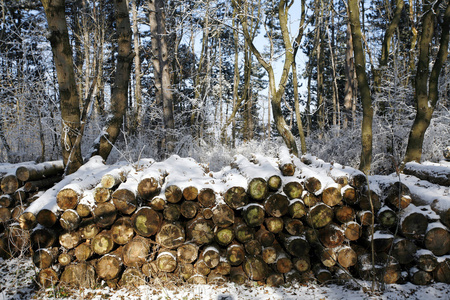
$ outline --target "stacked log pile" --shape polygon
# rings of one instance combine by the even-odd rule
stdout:
[[[65,179],[34,202],[25,212],[36,216],[36,223],[29,222],[29,227],[33,262],[39,270],[37,281],[45,287],[60,283],[71,285],[91,287],[101,281],[111,286],[137,286],[153,280],[195,283],[222,283],[227,281],[243,283],[249,280],[275,286],[294,280],[326,282],[341,282],[353,277],[390,283],[410,281],[416,284],[429,284],[432,280],[450,283],[450,233],[437,214],[428,206],[415,206],[407,187],[399,182],[382,182],[373,187],[367,184],[365,176],[356,170],[322,162],[312,157],[304,157],[302,161],[291,156],[282,148],[278,160],[256,155],[249,159],[236,155],[234,163],[218,172],[210,172],[207,167],[192,160],[173,156],[163,162],[143,161],[133,166],[108,167],[94,162],[81,170],[84,178],[74,177]]]

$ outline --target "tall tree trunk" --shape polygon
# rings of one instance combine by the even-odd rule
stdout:
[[[436,20],[436,11],[439,11],[441,0],[436,2],[426,1],[423,11],[426,13],[423,17],[421,38],[419,44],[419,57],[415,82],[415,94],[416,116],[410,132],[404,162],[416,161],[420,162],[422,154],[422,150],[425,133],[431,121],[432,116],[438,100],[438,83],[441,70],[447,59],[448,52],[450,25],[450,1],[447,5],[441,25],[442,31],[439,44],[439,49],[431,73],[429,73],[430,49],[434,35],[435,24]]]
[[[72,49],[70,45],[68,30],[65,17],[65,0],[42,0],[47,19],[50,35],[48,38],[51,44],[56,70],[58,81],[62,122],[62,130],[61,139],[63,160],[66,167],[66,174],[74,173],[83,163],[81,152],[81,145],[75,142],[79,133],[80,125],[80,119],[79,96],[77,90],[72,53]],[[69,157],[73,157],[70,162]]]
[[[349,13],[355,61],[358,87],[360,93],[363,110],[363,117],[361,129],[361,140],[362,148],[359,169],[365,173],[368,174],[370,170],[372,159],[372,130],[373,112],[371,95],[368,81],[365,68],[365,55],[362,43],[362,34],[360,22],[360,15],[359,11],[358,0],[349,0],[348,3]]]
[[[168,49],[166,38],[164,2],[163,0],[149,0],[148,4],[149,10],[149,16],[152,39],[152,50],[153,56],[152,60],[154,69],[154,74],[156,90],[156,97],[163,107],[163,119],[165,134],[165,149],[168,153],[172,153],[174,150],[174,128],[173,101],[170,78],[170,69]]]
[[[346,49],[345,72],[345,76],[346,78],[344,92],[344,113],[343,128],[346,129],[349,123],[353,120],[352,115],[352,110],[354,99],[354,91],[355,87],[354,74],[353,48],[353,43],[352,39],[351,30],[350,20],[348,20],[347,29],[347,45]]]
[[[138,7],[136,3],[136,0],[132,0],[132,17],[133,23],[132,27],[134,38],[134,54],[135,52],[134,61],[135,85],[135,94],[134,92],[135,101],[134,118],[135,118],[133,126],[135,130],[141,126],[142,120],[142,112],[141,114],[142,108],[141,79],[142,75],[141,73],[140,50],[140,35],[138,27]]]

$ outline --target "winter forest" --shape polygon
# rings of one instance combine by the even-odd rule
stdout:
[[[113,162],[119,159],[136,160],[140,157],[164,158],[173,153],[207,162],[216,155],[258,147],[272,153],[284,142],[293,154],[311,153],[327,161],[334,161],[377,174],[391,173],[404,162],[425,160],[438,161],[450,139],[450,65],[448,61],[450,10],[448,1],[317,1],[215,1],[100,1],[14,1],[2,0],[0,38],[1,97],[0,114],[0,162],[41,161],[63,158],[65,163],[70,162],[68,172],[73,172],[90,156],[97,153]]]

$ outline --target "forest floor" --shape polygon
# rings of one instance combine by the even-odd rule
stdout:
[[[443,283],[435,283],[425,286],[418,286],[410,283],[386,285],[383,292],[380,287],[376,287],[375,293],[370,293],[371,287],[371,282],[364,281],[350,282],[344,285],[329,284],[321,285],[315,283],[303,284],[295,283],[276,288],[253,285],[238,285],[231,283],[220,285],[194,285],[186,284],[182,286],[167,287],[162,284],[140,286],[138,289],[123,289],[114,290],[107,287],[100,287],[93,289],[72,290],[64,288],[50,288],[45,290],[41,289],[35,284],[36,270],[30,258],[23,257],[6,260],[0,259],[0,300],[45,299],[80,299],[93,300],[108,299],[147,300],[170,300],[168,299],[191,300],[195,299],[202,300],[210,299],[219,300],[238,300],[242,299],[263,300],[289,300],[297,299],[314,300],[331,299],[335,300],[340,299],[352,300],[363,299],[450,299],[450,285]]]

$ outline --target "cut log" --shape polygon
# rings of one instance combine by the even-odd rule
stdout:
[[[279,190],[282,184],[282,181],[280,176],[276,175],[271,175],[267,181],[268,186],[270,191],[275,192]]]
[[[319,230],[319,239],[324,246],[328,248],[334,248],[342,245],[344,241],[345,238],[344,233],[340,227],[333,223],[331,223]]]
[[[95,253],[99,255],[103,255],[108,253],[111,252],[114,247],[115,244],[110,231],[105,230],[103,231],[102,231],[98,234],[92,239],[92,249]]]
[[[397,225],[398,220],[397,213],[393,211],[393,210],[386,206],[384,206],[378,211],[377,216],[377,223],[386,228],[392,228]]]
[[[0,207],[0,223],[5,223],[5,224],[10,221],[12,216],[11,215],[11,210],[9,208],[5,207]]]
[[[33,192],[41,190],[44,190],[51,187],[56,183],[61,181],[62,177],[63,176],[56,176],[52,177],[46,178],[39,180],[26,182],[23,188],[25,192]]]
[[[265,215],[265,211],[261,204],[253,203],[252,204],[246,205],[242,211],[242,216],[246,224],[251,227],[257,227],[263,224]]]
[[[218,286],[222,285],[228,281],[228,280],[226,277],[215,270],[212,270],[208,276],[207,279],[207,284],[212,285]]]
[[[424,240],[425,247],[429,250],[435,255],[440,256],[444,255],[450,252],[450,234],[447,228],[439,222],[430,223],[427,228]]]
[[[134,235],[134,231],[132,222],[130,217],[125,216],[120,218],[115,221],[111,228],[111,235],[114,242],[119,245],[124,245],[131,241]]]
[[[412,175],[420,179],[428,181],[432,183],[437,184],[443,186],[450,186],[450,173],[448,167],[435,164],[425,165],[420,164],[415,162],[407,162],[403,170],[403,174]]]
[[[341,203],[342,199],[341,189],[339,187],[335,186],[331,186],[326,188],[325,188],[322,194],[322,201],[327,205],[332,207]]]
[[[261,256],[266,263],[268,264],[272,264],[276,263],[277,255],[277,250],[273,247],[266,247],[262,249],[262,252]]]
[[[81,238],[86,239],[91,239],[95,237],[100,231],[99,227],[96,223],[94,217],[90,217],[92,218],[87,218],[82,220],[79,227],[79,231]]]
[[[238,219],[235,223],[234,230],[235,234],[235,238],[241,243],[246,243],[246,242],[255,238],[255,232],[254,228],[249,226],[240,219]]]
[[[74,257],[70,254],[66,252],[67,253],[63,253],[59,254],[58,258],[58,262],[60,265],[60,266],[64,267],[68,265],[72,262],[73,258]]]
[[[100,184],[103,187],[110,189],[117,186],[121,183],[126,181],[127,177],[126,175],[128,170],[127,171],[127,167],[123,168],[118,168],[110,171],[102,176]]]
[[[251,256],[253,256],[260,255],[262,251],[262,246],[260,242],[258,240],[254,239],[249,241],[244,244],[244,247],[247,253]]]
[[[59,241],[61,245],[62,246],[67,249],[69,250],[75,248],[81,241],[81,235],[79,232],[75,231],[73,232],[68,232],[64,233],[59,236]]]
[[[381,200],[378,194],[372,190],[368,190],[366,186],[361,192],[358,204],[361,210],[363,210],[372,211],[372,207],[373,207],[373,211],[376,213],[382,206]]]
[[[341,191],[343,197],[343,201],[348,205],[354,205],[358,203],[360,199],[359,198],[357,191],[352,187],[348,185],[342,188]]]
[[[157,233],[161,225],[162,219],[161,215],[151,208],[149,207],[142,207],[134,213],[131,219],[133,224],[133,227],[136,233],[142,236],[147,237],[154,235]]]
[[[159,197],[155,197],[148,202],[147,202],[149,206],[153,209],[157,211],[162,211],[166,205],[166,201],[163,198]]]
[[[182,216],[187,219],[191,219],[193,218],[197,215],[198,209],[198,204],[197,202],[189,201],[185,201],[181,204],[180,209],[180,211]]]
[[[366,184],[367,180],[367,176],[365,174],[361,173],[352,173],[349,179],[349,184],[353,187],[357,189],[359,189]]]
[[[104,280],[110,280],[114,279],[118,277],[122,269],[122,262],[120,256],[112,254],[108,254],[110,255],[105,255],[100,258],[95,265],[95,270],[98,277]]]
[[[257,256],[253,256],[255,257],[247,257],[244,262],[242,267],[245,273],[249,279],[256,281],[261,281],[266,279],[269,274],[269,269],[267,265],[262,258],[263,257]]]
[[[302,197],[304,204],[308,207],[312,207],[316,205],[321,202],[321,198],[317,196],[312,193],[308,192],[306,192],[305,194],[304,192],[303,199]]]
[[[329,268],[335,265],[337,261],[337,257],[335,249],[327,248],[323,248],[319,250],[319,257],[321,262],[324,266]]]
[[[46,268],[48,269],[44,269],[40,270],[37,276],[37,281],[41,287],[45,289],[49,288],[53,288],[58,285],[59,280],[59,276],[57,272],[53,269],[51,268]]]
[[[181,213],[181,208],[179,204],[176,204],[168,203],[165,207],[163,211],[163,219],[172,222],[174,222],[180,219]]]
[[[23,187],[18,188],[13,194],[13,199],[14,199],[16,203],[24,204],[28,202],[29,198],[28,197],[28,193],[24,191]]]
[[[159,270],[159,271],[169,273],[173,272],[176,268],[177,267],[176,252],[167,250],[161,250],[156,259],[156,264]]]
[[[390,204],[392,208],[399,210],[404,209],[409,206],[412,200],[409,188],[404,184],[399,182],[396,182],[392,184],[383,192],[386,196],[385,203],[386,203]]]
[[[183,196],[185,200],[192,201],[197,199],[198,195],[198,189],[194,186],[188,186],[183,189]]]
[[[245,283],[248,279],[248,277],[241,266],[236,266],[238,267],[231,267],[230,274],[230,281],[236,284],[241,285]]]
[[[206,275],[210,274],[211,270],[205,262],[202,257],[198,257],[200,258],[194,263],[194,272],[203,276],[208,276]]]
[[[8,174],[1,179],[1,190],[6,194],[12,194],[20,187],[20,183],[16,176],[13,174]]]
[[[285,284],[285,279],[284,274],[274,273],[270,273],[266,279],[266,285],[272,287],[279,287]]]
[[[314,177],[310,177],[306,178],[304,183],[305,187],[306,190],[312,194],[314,194],[318,192],[322,189],[322,184],[320,180]]]
[[[427,230],[428,224],[428,220],[426,216],[416,209],[414,209],[414,205],[412,205],[406,209],[402,211],[400,218],[400,230],[403,235],[408,238],[420,240],[424,240],[423,239]]]
[[[145,277],[145,276],[140,269],[136,268],[127,268],[123,273],[119,282],[119,285],[122,287],[135,288],[139,288],[138,287],[146,284]]]
[[[161,189],[160,185],[160,181],[155,177],[149,177],[145,178],[142,178],[139,183],[137,189],[139,197],[144,200],[149,200],[160,193]]]
[[[353,221],[356,219],[356,215],[355,211],[352,207],[343,205],[345,206],[336,206],[334,209],[334,214],[337,221],[341,223],[346,223],[352,221]]]
[[[32,249],[36,250],[42,248],[49,248],[53,246],[54,246],[57,241],[57,234],[53,231],[49,229],[45,228],[40,228],[33,230],[33,231],[30,236],[30,241]]]
[[[431,204],[431,208],[435,213],[439,215],[441,223],[448,227],[450,227],[450,208],[446,202],[435,199]]]
[[[264,208],[267,214],[274,217],[281,217],[288,213],[289,209],[289,201],[286,196],[279,194],[273,194],[264,201]]]
[[[357,254],[351,247],[347,246],[343,246],[336,249],[337,256],[337,260],[342,267],[347,268],[354,266],[357,262]]]
[[[175,249],[185,243],[186,237],[185,231],[183,226],[177,222],[171,223],[173,222],[165,222],[161,227],[156,236],[155,241],[164,248],[171,249]]]
[[[198,201],[202,206],[206,208],[210,208],[214,206],[216,201],[214,190],[210,188],[204,188],[200,190],[198,196],[197,195]]]
[[[203,275],[194,273],[187,281],[190,284],[194,284],[203,285],[207,283],[207,278]]]
[[[392,255],[399,263],[404,265],[412,263],[414,261],[417,250],[417,246],[411,241],[407,239],[397,239],[396,241],[395,239],[392,249]]]
[[[136,196],[136,192],[127,182],[119,186],[119,187],[111,196],[113,202],[115,207],[116,207],[117,211],[123,214],[128,215],[132,214],[136,210],[138,203]]]
[[[367,211],[367,210],[365,211],[359,211],[357,214],[357,218],[359,222],[362,226],[371,226],[374,221],[374,217],[371,211]]]
[[[211,220],[207,220],[202,218],[191,219],[187,224],[186,227],[187,240],[192,241],[198,245],[208,244],[211,243],[214,238],[214,224]]]
[[[450,259],[447,258],[441,261],[440,261],[433,272],[434,277],[435,281],[449,284],[450,282]]]
[[[73,263],[65,267],[60,279],[61,283],[67,286],[72,286],[78,288],[94,288],[96,283],[95,276],[95,271],[94,267],[90,264],[86,262],[80,262],[78,263]]]
[[[165,193],[165,197],[167,201],[167,202],[174,203],[178,203],[182,198],[182,191],[178,186],[174,185],[169,185],[171,186],[167,186],[164,193]]]
[[[319,264],[316,264],[312,269],[314,276],[319,283],[322,284],[332,280],[332,275],[330,271]]]
[[[290,181],[292,182],[288,182],[283,188],[283,191],[289,199],[297,199],[301,198],[303,192],[303,188],[301,184],[299,182],[295,181]]]
[[[230,275],[231,270],[231,266],[227,260],[226,262],[226,258],[220,257],[221,260],[218,265],[215,269],[218,273],[224,276]]]
[[[18,219],[19,225],[22,229],[27,230],[34,229],[32,228],[36,227],[37,223],[36,217],[34,213],[25,211],[26,212],[22,213]]]
[[[235,209],[239,208],[248,204],[248,197],[246,191],[243,187],[237,186],[236,187],[232,187],[227,190],[223,197],[224,197],[224,201],[233,209]]]
[[[186,264],[190,264],[194,262],[198,257],[199,248],[197,245],[190,243],[184,243],[184,244],[177,248],[177,260],[181,263]]]
[[[255,235],[256,239],[260,242],[263,247],[267,247],[272,246],[275,240],[275,235],[271,232],[267,230],[264,226],[261,226],[259,230],[257,231]]]
[[[297,219],[301,218],[307,214],[307,209],[304,202],[302,200],[298,199],[293,199],[295,200],[291,200],[288,209],[289,215],[293,218]]]
[[[321,203],[320,203],[310,209],[307,215],[306,219],[309,225],[310,226],[314,228],[321,228],[327,225],[333,220],[334,214],[332,208],[325,204]]]
[[[427,272],[431,272],[434,271],[438,264],[437,258],[436,257],[431,251],[427,250],[420,250],[416,253],[415,258],[415,265],[420,269]]]
[[[267,183],[265,179],[261,178],[253,178],[249,183],[248,185],[247,192],[250,197],[254,200],[257,201],[261,201],[265,199],[267,195],[269,188]]]
[[[411,282],[412,283],[416,285],[427,285],[432,281],[433,277],[434,276],[430,273],[422,270],[420,270],[414,267],[409,270],[409,275]]]
[[[295,268],[297,270],[300,272],[305,272],[309,270],[311,268],[310,257],[309,255],[305,255],[305,256],[298,257],[294,257],[292,261]]]
[[[72,209],[69,209],[64,211],[60,218],[60,224],[62,228],[66,231],[73,231],[77,230],[81,222],[81,218],[80,217],[76,211]]]
[[[215,241],[221,246],[225,247],[231,243],[234,239],[235,237],[233,228],[229,227],[224,228],[216,227],[215,232]]]
[[[110,226],[114,223],[116,219],[117,213],[116,207],[110,202],[107,202],[103,203],[98,203],[93,212],[95,223],[101,228],[106,228]]]
[[[75,248],[75,257],[76,257],[78,261],[87,261],[93,254],[93,252],[91,244],[88,242],[86,242],[79,245]]]
[[[310,246],[307,240],[304,236],[293,236],[285,234],[280,233],[279,238],[284,247],[289,254],[295,257],[302,257],[308,254],[310,250]]]
[[[3,195],[0,195],[0,206],[2,206],[4,208],[9,208],[14,206],[16,201],[15,200],[14,198],[7,194]]]
[[[237,266],[241,265],[244,261],[246,257],[245,252],[245,248],[240,244],[236,242],[233,243],[227,247],[226,254],[227,260],[230,264],[232,266]]]
[[[265,226],[269,232],[273,233],[274,234],[280,233],[283,229],[284,227],[284,223],[282,218],[274,217],[269,217],[265,218]]]
[[[32,261],[35,266],[40,269],[43,269],[50,268],[56,260],[58,256],[58,248],[54,247],[56,248],[42,248],[35,251],[32,257]]]
[[[276,269],[278,273],[284,274],[290,272],[293,268],[293,264],[290,258],[288,258],[284,253],[280,253],[282,254],[278,256],[276,263]]]
[[[304,227],[303,222],[297,219],[285,218],[283,218],[284,228],[290,235],[301,235],[304,231]]]
[[[220,260],[220,255],[219,250],[217,247],[213,246],[208,246],[208,247],[204,249],[201,255],[200,255],[204,262],[208,267],[208,268],[212,269],[216,268],[219,264]]]
[[[391,233],[387,230],[377,230],[375,231],[373,237],[371,234],[371,229],[367,228],[366,232],[364,233],[365,239],[362,240],[365,242],[367,248],[371,248],[372,239],[374,244],[374,248],[376,252],[387,252],[391,247],[393,243],[394,239],[394,237],[392,233]]]
[[[83,203],[79,203],[76,208],[76,211],[81,218],[85,218],[89,217],[92,213],[92,208],[88,205]]]
[[[111,191],[109,188],[101,187],[96,187],[93,192],[93,196],[96,203],[103,203],[109,201],[111,198]]]
[[[194,268],[193,264],[189,263],[179,263],[178,266],[178,274],[184,281],[188,281],[194,274],[195,271]],[[147,264],[146,263],[143,267],[143,271],[146,276],[151,277],[144,272],[144,268]]]
[[[281,172],[283,176],[294,176],[296,168],[294,163],[285,161],[287,162],[281,162],[279,166]]]
[[[124,265],[128,267],[133,267],[140,268],[146,261],[149,254],[149,242],[144,238],[140,236],[136,236],[135,238],[123,247],[122,253],[122,257]]]
[[[57,160],[59,161],[54,161],[41,163],[35,165],[21,166],[16,169],[16,177],[21,181],[32,181],[44,178],[48,178],[62,173],[64,172],[64,165],[62,160]]]
[[[235,214],[233,210],[227,205],[223,204],[221,205],[217,205],[217,206],[213,208],[213,215],[212,219],[215,225],[219,227],[226,227],[230,226],[234,223],[235,219]]]

